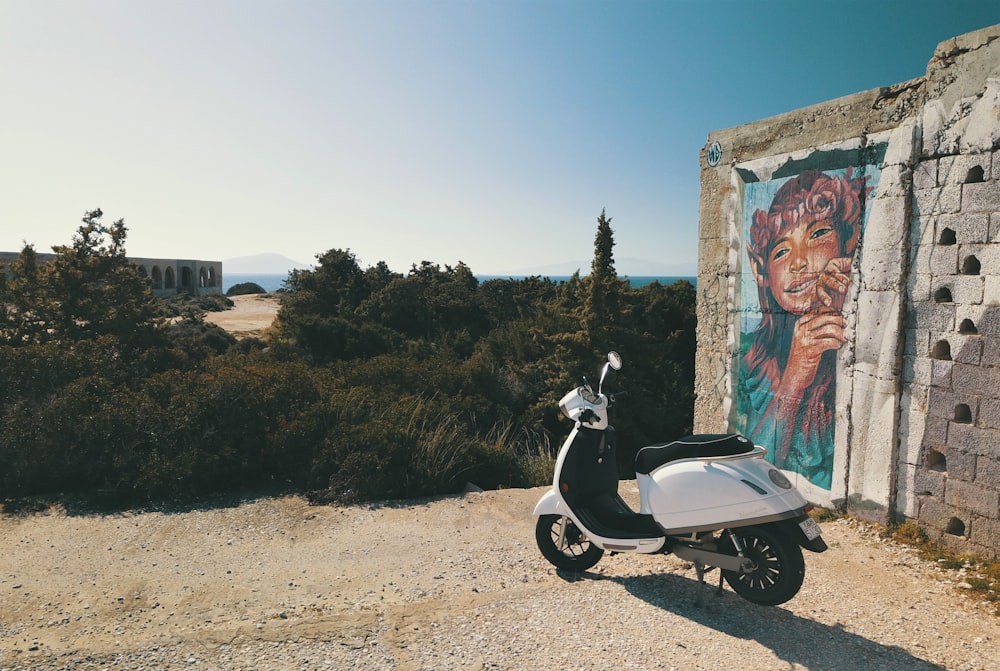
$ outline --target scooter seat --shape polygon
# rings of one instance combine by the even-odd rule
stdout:
[[[635,459],[635,469],[638,474],[648,474],[657,468],[669,462],[681,459],[730,456],[748,453],[754,449],[754,443],[740,434],[699,434],[685,437],[669,443],[651,445],[641,448],[637,453]]]

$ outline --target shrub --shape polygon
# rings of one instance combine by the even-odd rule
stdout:
[[[226,292],[226,296],[231,296],[257,294],[264,294],[268,292],[260,285],[254,282],[243,282],[232,285]]]
[[[323,447],[314,459],[313,482],[324,490],[317,495],[322,500],[352,501],[379,498],[407,498],[460,491],[468,480],[490,489],[500,485],[522,486],[525,480],[516,456],[501,440],[478,437],[470,428],[475,425],[464,414],[450,410],[448,401],[440,397],[406,396],[389,403],[371,390],[355,388],[344,394],[328,398],[327,410],[332,430],[324,436]]]

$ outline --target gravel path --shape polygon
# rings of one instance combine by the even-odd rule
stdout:
[[[1000,620],[960,593],[961,577],[938,571],[905,548],[882,542],[860,525],[839,521],[822,525],[831,550],[821,555],[807,553],[807,579],[798,597],[776,609],[751,605],[727,589],[720,597],[708,592],[703,607],[695,608],[696,585],[692,568],[674,557],[605,556],[595,568],[579,576],[559,576],[534,547],[532,508],[543,489],[477,493],[426,501],[341,507],[312,507],[298,497],[266,499],[225,507],[176,513],[150,512],[109,516],[50,513],[0,517],[0,670],[43,669],[349,669],[418,671],[584,669],[898,669],[1000,669]]]

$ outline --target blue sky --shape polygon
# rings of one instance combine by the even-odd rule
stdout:
[[[1000,0],[882,0],[826,2],[667,1],[297,0],[0,0],[0,251],[18,251],[26,241],[41,251],[70,242],[85,210],[101,207],[107,220],[126,219],[130,255],[221,260],[271,251],[307,264],[331,248],[351,249],[365,268],[382,260],[399,273],[424,260],[452,266],[461,260],[479,274],[504,274],[569,262],[589,265],[598,215],[605,207],[615,233],[617,267],[622,274],[644,274],[636,259],[663,264],[696,264],[700,150],[710,132],[922,75],[939,41],[1000,22]]]

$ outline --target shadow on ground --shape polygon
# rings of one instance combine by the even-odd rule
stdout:
[[[915,656],[903,648],[879,643],[847,630],[842,624],[828,625],[779,607],[758,606],[743,599],[727,588],[718,594],[718,571],[713,571],[705,578],[711,583],[704,586],[701,606],[696,604],[699,592],[697,580],[671,573],[623,577],[602,575],[590,572],[580,573],[558,572],[566,581],[587,580],[608,580],[621,584],[629,594],[658,608],[736,638],[755,641],[769,649],[785,662],[815,671],[841,671],[845,669],[878,669],[882,671],[922,671],[941,670],[946,668]],[[654,635],[655,624],[645,633]]]

